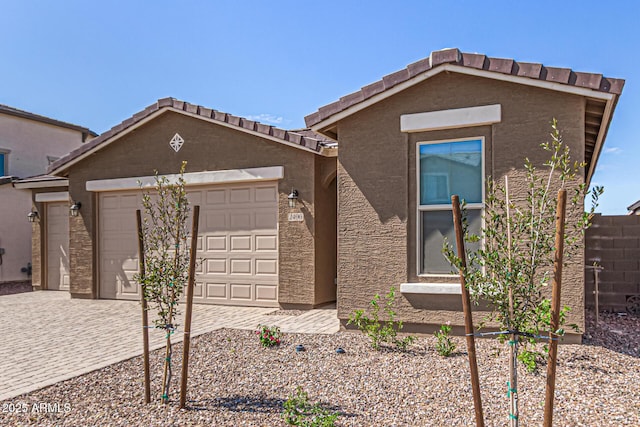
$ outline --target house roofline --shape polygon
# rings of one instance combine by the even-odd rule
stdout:
[[[333,152],[328,141],[318,135],[317,138],[294,131],[289,131],[201,106],[192,104],[172,98],[163,98],[110,129],[88,143],[78,148],[50,165],[48,173],[54,175],[63,174],[67,169],[122,137],[167,112],[173,112],[239,131],[319,155],[331,157]]]
[[[314,131],[333,139],[332,135],[323,133],[341,120],[428,79],[443,72],[450,72],[481,77],[552,90],[600,100],[607,102],[616,98],[617,94],[595,90],[590,88],[573,86],[551,81],[541,80],[477,69],[469,68],[459,65],[446,63],[417,75],[411,78],[368,97],[363,94],[360,101],[353,103],[341,101],[355,95],[353,94],[342,97],[340,101],[323,107],[317,112],[305,117],[306,124]],[[318,120],[319,116],[323,118],[322,109],[331,109],[335,111],[326,115],[323,119]],[[364,87],[362,91],[377,84],[376,83]]]
[[[82,133],[83,137],[83,142],[89,137],[96,137],[98,134],[88,128],[54,119],[22,110],[12,107],[6,105],[0,104],[0,113],[35,121],[55,126],[74,130]]]

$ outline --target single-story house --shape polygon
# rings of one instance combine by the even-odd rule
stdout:
[[[453,275],[441,252],[444,235],[454,242],[450,200],[451,193],[467,200],[470,226],[479,229],[486,177],[510,176],[509,184],[512,191],[524,193],[527,187],[523,178],[525,156],[538,167],[549,158],[539,145],[549,140],[550,122],[555,117],[574,160],[587,162],[583,178],[589,184],[597,163],[624,81],[594,74],[461,52],[457,48],[432,52],[428,57],[321,108],[304,119],[312,130],[338,142],[338,317],[344,322],[355,309],[364,308],[375,293],[387,293],[391,285],[400,290],[397,313],[408,330],[421,330],[450,321],[455,325],[463,325],[458,277]],[[567,321],[584,327],[584,259],[582,255],[571,259],[564,271],[562,299],[572,310]]]
[[[343,325],[355,309],[366,308],[375,293],[386,293],[393,286],[399,289],[397,314],[409,330],[426,331],[447,321],[463,325],[458,281],[441,255],[442,238],[453,234],[449,198],[454,192],[467,200],[472,227],[480,228],[486,178],[510,176],[510,188],[524,191],[523,168],[525,156],[538,166],[547,159],[539,145],[548,139],[552,117],[557,119],[574,160],[587,162],[583,180],[590,183],[624,81],[593,74],[448,49],[432,52],[430,56],[338,100],[305,117],[308,130],[287,131],[170,98],[162,99],[52,165],[48,173],[69,180],[69,202],[81,206],[78,217],[70,217],[71,292],[73,297],[138,299],[140,292],[130,278],[138,270],[134,210],[141,203],[138,182],[152,184],[154,169],[161,174],[175,174],[182,160],[188,160],[186,177],[192,202],[201,205],[200,257],[204,260],[198,278],[197,301],[226,304],[311,307],[335,300]],[[584,326],[584,259],[579,255],[567,264],[563,284],[563,302],[573,308],[568,321]],[[297,191],[299,204],[291,209],[287,196]],[[34,284],[41,280],[45,270],[34,265]],[[33,240],[36,253],[43,238],[42,233]]]
[[[77,207],[77,216],[69,216],[69,238],[70,294],[79,298],[140,299],[140,288],[132,279],[138,268],[137,238],[135,210],[141,207],[141,185],[150,188],[155,184],[154,174],[169,175],[177,173],[183,160],[188,161],[185,176],[190,204],[200,205],[198,257],[201,261],[194,296],[195,302],[253,306],[288,306],[312,307],[335,300],[336,254],[336,143],[305,130],[287,131],[200,106],[167,98],[162,99],[52,164],[50,174],[68,179],[68,203]],[[34,264],[33,281],[35,288],[47,282],[44,266]],[[41,251],[46,237],[41,228],[34,237],[34,260]],[[297,193],[296,207],[289,207],[289,194]]]

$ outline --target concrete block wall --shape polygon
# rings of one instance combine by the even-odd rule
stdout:
[[[628,298],[633,296],[640,297],[640,216],[631,215],[617,216],[605,216],[597,214],[593,219],[593,226],[586,231],[585,252],[585,291],[586,307],[595,307],[595,298],[594,293],[595,287],[594,272],[589,266],[596,264],[602,267],[599,276],[599,306],[601,310],[622,311],[627,310]]]

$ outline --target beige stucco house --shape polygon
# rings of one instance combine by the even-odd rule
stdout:
[[[579,178],[590,183],[624,81],[594,74],[460,52],[457,48],[434,52],[428,57],[342,98],[306,117],[307,127],[339,143],[338,168],[338,316],[344,322],[355,309],[365,308],[374,294],[387,292],[393,286],[400,290],[398,318],[404,321],[408,330],[427,330],[448,321],[463,326],[458,278],[451,271],[441,253],[443,236],[454,242],[450,202],[451,193],[467,200],[471,227],[480,228],[485,182],[488,175],[500,180],[507,173],[512,191],[523,194],[526,189],[522,176],[525,156],[540,167],[547,157],[540,144],[548,140],[551,119],[556,117],[574,160],[586,162],[585,175]],[[562,301],[572,308],[568,321],[584,327],[584,257],[578,255],[564,269]]]
[[[95,134],[86,128],[52,119],[0,104],[0,287],[14,284],[29,283],[31,279],[31,225],[26,218],[32,207],[32,192],[15,184],[18,179],[43,174],[51,163],[79,146]],[[58,271],[60,287],[68,286],[68,275],[65,279],[65,272],[69,267],[64,255],[64,242],[69,242],[63,226],[54,228],[62,233],[57,240],[53,234],[48,248],[51,252],[52,268]],[[60,201],[52,201],[47,205],[50,211],[56,210]],[[65,221],[68,207],[65,199]]]
[[[138,268],[137,239],[135,209],[141,207],[141,184],[153,188],[155,170],[162,176],[178,173],[182,161],[187,161],[186,183],[191,204],[200,206],[198,257],[200,261],[194,297],[196,302],[248,306],[288,306],[311,307],[335,300],[336,252],[335,218],[336,206],[336,144],[306,130],[288,131],[171,98],[162,99],[52,164],[49,173],[69,181],[69,199],[80,208],[77,216],[69,218],[70,293],[74,298],[140,299],[140,288],[132,279]],[[45,288],[49,281],[45,263],[33,264],[33,286]],[[43,230],[35,232],[34,251],[39,252],[47,238]],[[289,194],[297,194],[294,207],[290,207]]]

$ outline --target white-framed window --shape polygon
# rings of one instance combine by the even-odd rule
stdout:
[[[4,149],[0,148],[0,176],[7,176],[9,175],[8,164],[9,150]]]
[[[484,197],[484,137],[472,137],[470,138],[421,142],[417,143],[417,218],[418,242],[417,261],[418,275],[451,275],[451,266],[442,254],[443,239],[446,237],[451,244],[455,245],[455,234],[452,217],[451,195],[456,194],[466,202],[467,220],[471,231],[479,235],[482,224],[482,212]]]

